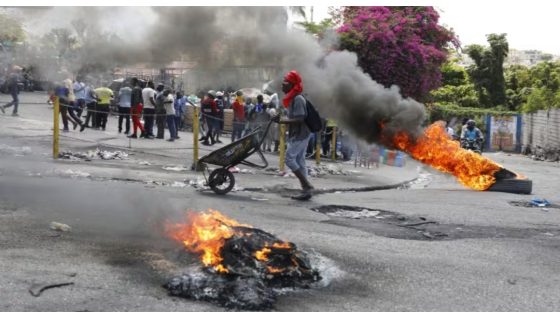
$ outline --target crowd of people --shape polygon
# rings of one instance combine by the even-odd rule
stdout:
[[[145,82],[134,77],[123,81],[117,92],[106,86],[94,86],[93,82],[78,76],[73,81],[69,72],[64,72],[65,79],[55,82],[48,90],[51,104],[55,96],[59,98],[60,110],[64,132],[70,132],[70,123],[75,131],[79,126],[82,133],[86,128],[104,131],[107,127],[111,104],[117,104],[117,117],[118,133],[123,133],[130,138],[164,139],[165,128],[169,131],[168,141],[179,139],[179,130],[184,129],[184,116],[188,105],[201,107],[200,126],[200,140],[203,145],[211,146],[217,143],[222,143],[226,108],[233,111],[230,142],[233,142],[257,130],[263,139],[262,150],[269,152],[279,152],[279,123],[272,122],[267,135],[264,134],[267,125],[271,118],[279,114],[287,114],[288,110],[280,104],[278,95],[267,91],[254,97],[247,96],[240,90],[232,92],[210,90],[205,93],[199,93],[194,103],[181,91],[174,91],[161,83],[155,85],[153,81]],[[336,124],[333,120],[327,119],[319,139],[313,133],[306,150],[307,157],[313,156],[317,139],[321,141],[322,157],[330,157],[332,133]],[[21,67],[14,66],[8,77],[7,86],[12,97],[12,101],[0,107],[3,113],[8,107],[13,107],[12,115],[17,117],[19,101],[18,76],[21,76]],[[346,144],[339,148],[346,160],[350,159],[353,150]],[[338,136],[344,138],[338,129]]]
[[[318,133],[311,132],[304,120],[307,114],[306,99],[303,93],[302,80],[297,72],[291,71],[284,79],[282,87],[285,96],[281,101],[277,94],[268,92],[255,95],[244,95],[244,91],[220,91],[212,90],[194,95],[187,96],[181,91],[175,91],[162,83],[146,82],[135,77],[123,81],[121,86],[117,89],[101,85],[96,87],[93,82],[78,75],[74,80],[69,72],[63,73],[64,79],[55,82],[48,88],[49,100],[52,104],[58,98],[59,110],[63,125],[63,132],[70,132],[70,122],[75,131],[79,126],[82,133],[86,128],[105,131],[107,127],[112,104],[117,106],[117,121],[118,131],[129,138],[164,139],[166,128],[169,142],[179,139],[179,132],[183,127],[187,106],[200,106],[200,140],[203,145],[211,146],[217,143],[222,143],[225,123],[225,113],[228,108],[232,110],[231,143],[256,131],[262,141],[262,151],[279,152],[280,124],[288,125],[286,139],[286,164],[301,182],[302,193],[293,198],[300,200],[308,200],[311,196],[310,192],[313,188],[307,179],[306,157],[311,157],[310,151],[315,150],[317,141],[321,141],[322,155],[328,157],[336,147],[331,147],[332,134],[336,130],[341,135],[333,120],[327,119],[323,121],[323,129]],[[14,67],[9,78],[8,87],[13,100],[0,108],[2,112],[13,106],[13,113],[16,117],[19,103],[17,77],[21,69]],[[349,160],[352,152],[345,153],[344,144],[341,149],[345,159]],[[270,122],[270,127],[265,135],[266,127]]]
[[[62,118],[64,132],[70,132],[69,123],[73,123],[73,130],[80,126],[81,133],[87,128],[104,131],[107,127],[111,104],[115,102],[118,106],[118,132],[123,133],[130,138],[164,139],[165,129],[169,132],[168,141],[174,141],[179,138],[178,131],[183,125],[182,119],[187,101],[186,97],[180,92],[175,92],[161,84],[155,87],[153,81],[148,81],[144,87],[137,78],[126,79],[116,94],[110,87],[103,86],[95,87],[92,82],[85,82],[80,76],[73,81],[67,73],[67,79],[56,82],[49,90],[50,102],[54,101],[54,97],[58,98],[60,106],[60,114]],[[83,111],[86,111],[85,120],[81,120]],[[157,135],[154,135],[154,121],[157,129]],[[139,119],[143,117],[144,123]]]

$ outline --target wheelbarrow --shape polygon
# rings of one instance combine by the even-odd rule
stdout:
[[[200,158],[199,161],[207,185],[217,194],[222,195],[226,194],[232,190],[235,184],[235,178],[233,174],[229,169],[239,164],[241,164],[256,168],[263,169],[267,167],[268,163],[260,148],[267,134],[273,120],[269,120],[261,139],[259,133],[261,129],[260,126],[247,135]],[[258,154],[264,164],[261,165],[245,160],[254,153]],[[216,165],[221,167],[217,168],[210,172],[208,178],[205,176],[208,171],[208,164]]]

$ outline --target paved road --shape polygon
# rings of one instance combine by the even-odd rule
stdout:
[[[274,309],[278,311],[556,311],[560,309],[560,246],[560,209],[515,207],[509,201],[526,201],[538,196],[560,205],[557,192],[559,164],[533,161],[523,156],[488,152],[489,157],[508,168],[528,176],[534,183],[533,196],[473,191],[461,186],[452,178],[409,161],[404,169],[384,166],[378,169],[355,168],[350,164],[330,165],[347,175],[326,175],[312,180],[318,188],[347,188],[393,184],[417,178],[408,188],[376,191],[321,194],[306,203],[295,202],[272,189],[279,185],[296,188],[295,178],[278,176],[265,171],[235,175],[240,188],[269,188],[274,192],[240,190],[221,197],[188,184],[201,180],[200,174],[184,170],[191,162],[192,135],[184,132],[181,141],[171,144],[164,141],[135,140],[129,149],[127,139],[117,133],[114,118],[106,131],[72,131],[61,138],[61,150],[86,151],[98,147],[112,151],[120,149],[130,154],[127,160],[53,161],[50,157],[51,110],[45,105],[23,105],[18,118],[0,115],[0,271],[0,310],[12,311],[223,311],[213,304],[170,297],[161,286],[169,276],[176,274],[193,261],[178,254],[178,247],[161,234],[161,223],[183,217],[185,209],[203,210],[212,207],[239,221],[263,229],[308,251],[325,279],[316,288],[287,293],[279,298]],[[338,205],[381,212],[377,217],[353,219],[323,213],[326,206]],[[46,290],[37,298],[27,292],[33,285],[74,282],[67,286]],[[51,221],[64,222],[72,227],[71,233],[49,230]],[[39,102],[46,97],[38,93],[22,94],[23,102]],[[436,222],[408,227],[396,226],[423,222]],[[267,155],[274,167],[278,157]]]

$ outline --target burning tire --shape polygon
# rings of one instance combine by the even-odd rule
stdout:
[[[512,193],[521,194],[530,194],[532,190],[532,181],[528,179],[508,178],[510,179],[498,179],[493,185],[488,188],[488,191],[495,191]]]
[[[213,191],[217,194],[221,195],[226,194],[232,190],[235,184],[235,179],[233,174],[225,168],[214,169],[210,175],[208,180],[208,184]]]

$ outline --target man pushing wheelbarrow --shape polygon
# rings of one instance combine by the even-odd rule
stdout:
[[[288,113],[282,120],[279,115],[272,118],[267,125],[262,137],[260,137],[258,128],[242,138],[203,157],[198,161],[207,169],[206,164],[212,164],[222,166],[210,173],[207,183],[216,194],[225,194],[232,190],[236,181],[229,169],[239,164],[260,168],[265,168],[269,165],[260,149],[272,122],[289,125],[286,156],[286,164],[300,181],[302,193],[291,197],[296,200],[310,200],[313,187],[308,180],[307,168],[305,164],[305,153],[312,132],[317,130],[310,130],[308,118],[312,116],[309,109],[310,104],[301,94],[303,90],[302,79],[296,71],[292,69],[284,78],[282,85],[282,91],[286,94],[282,102]],[[244,160],[256,152],[262,158],[263,166]],[[313,108],[313,114],[319,118]]]

